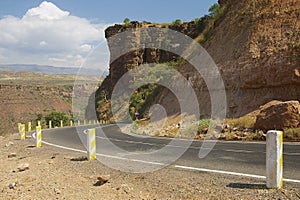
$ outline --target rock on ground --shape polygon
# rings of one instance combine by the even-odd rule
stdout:
[[[273,105],[263,108],[257,116],[255,126],[254,124],[255,129],[266,130],[264,131],[272,129],[281,130],[285,128],[295,127],[299,126],[300,114],[300,103],[297,101],[288,101],[286,102],[279,102]]]

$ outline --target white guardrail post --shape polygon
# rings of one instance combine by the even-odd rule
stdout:
[[[36,147],[41,147],[42,145],[42,131],[41,126],[36,126],[36,130],[35,143]]]
[[[88,160],[94,160],[96,157],[96,144],[95,129],[88,129],[87,134],[87,146]]]
[[[267,188],[278,188],[278,189],[282,188],[283,182],[283,132],[281,131],[277,131],[271,130],[267,132],[266,145],[266,182]]]

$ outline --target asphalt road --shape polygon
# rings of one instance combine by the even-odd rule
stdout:
[[[265,142],[234,142],[218,141],[210,153],[204,158],[200,159],[198,156],[202,141],[192,141],[187,150],[183,153],[181,157],[171,164],[196,168],[203,168],[213,170],[218,170],[265,176],[265,163],[266,157],[265,149],[266,147]],[[136,137],[122,133],[117,126],[113,125],[102,128],[97,128],[97,153],[102,155],[113,156],[135,160],[145,160],[148,167],[153,162],[164,163],[178,150],[191,141],[181,140],[176,140],[174,144],[170,143],[171,139],[144,137]],[[86,136],[82,131],[95,126],[68,127],[57,129],[52,129],[44,130],[43,135],[43,141],[62,146],[82,150],[86,150],[85,146]],[[284,143],[284,159],[283,163],[284,169],[284,178],[296,180],[300,180],[300,143]],[[157,156],[148,158],[142,153],[156,151],[164,147],[169,147]],[[124,165],[123,160],[114,160],[114,166]],[[111,144],[115,144],[112,146],[116,146],[121,149],[112,148]],[[129,161],[126,164],[127,167]]]

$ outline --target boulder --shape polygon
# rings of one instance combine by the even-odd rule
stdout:
[[[282,130],[285,128],[298,127],[300,122],[300,105],[298,101],[288,101],[286,102],[282,102],[267,106],[262,106],[262,108],[256,118],[256,121],[254,126],[256,130],[257,129],[265,131],[273,129],[278,130]]]

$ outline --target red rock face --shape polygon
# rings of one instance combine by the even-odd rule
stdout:
[[[110,77],[112,88],[113,88],[121,76],[131,69],[145,63],[159,63],[166,62],[171,60],[176,56],[170,52],[168,52],[158,49],[154,48],[140,49],[133,49],[134,45],[132,44],[140,44],[140,38],[137,31],[136,35],[132,34],[134,36],[130,38],[126,38],[126,40],[114,40],[112,36],[124,31],[129,30],[137,30],[141,28],[151,27],[156,25],[151,25],[143,23],[135,22],[131,22],[130,24],[124,25],[117,25],[109,27],[105,31],[105,37],[107,38],[110,51],[111,58],[110,69]],[[124,55],[119,56],[122,48],[126,48],[129,52]],[[112,58],[117,58],[113,60]]]
[[[300,0],[273,0],[263,1],[251,0],[245,1],[221,0],[220,5],[228,4],[230,8],[215,26],[212,35],[203,45],[210,54],[218,66],[224,82],[227,96],[227,117],[239,117],[258,109],[262,105],[275,99],[283,101],[294,100],[300,100],[300,16],[299,12],[300,8]],[[110,74],[101,90],[109,88],[110,92],[120,77],[130,69],[144,63],[158,63],[172,60],[176,56],[169,53],[156,49],[142,49],[135,50],[111,62],[110,67]],[[193,71],[193,67],[187,64],[178,69],[186,77],[190,77],[194,89],[199,99],[202,116],[209,116],[210,112],[210,96],[202,76]],[[142,27],[157,26],[162,27],[162,25],[157,25],[134,22],[127,25],[116,25],[108,28],[105,32],[106,38],[128,29],[137,29]],[[193,38],[197,38],[197,28],[194,22],[191,22],[176,26],[170,28],[186,34]],[[117,54],[120,47],[125,44],[121,42],[109,43],[111,55]],[[165,100],[170,98],[157,98],[156,103],[172,107],[175,107]],[[138,37],[127,39],[138,44],[139,40]],[[100,90],[96,91],[96,99],[99,99]],[[167,92],[162,92],[161,95],[172,95]],[[110,86],[106,87],[108,82],[110,82]]]
[[[286,101],[288,102],[283,102],[272,105],[269,106],[261,110],[257,117],[255,125],[255,129],[258,129],[266,131],[267,130],[282,130],[285,128],[293,127],[297,127],[299,125],[300,121],[300,105],[298,101]]]

